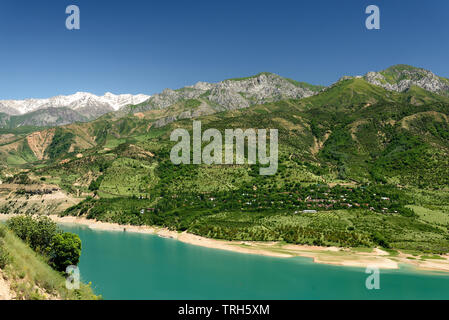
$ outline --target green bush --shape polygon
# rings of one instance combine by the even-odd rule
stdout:
[[[58,271],[64,272],[69,265],[77,265],[81,254],[81,241],[78,235],[68,233],[64,233],[58,228],[56,223],[49,218],[44,216],[34,218],[31,216],[16,216],[7,221],[7,227],[13,231],[18,237],[24,241],[35,251],[45,257],[53,268]]]
[[[377,232],[375,232],[372,236],[373,242],[378,244],[380,246],[384,248],[390,248],[390,246],[388,242],[387,241],[384,236]]]
[[[51,250],[50,265],[56,270],[64,272],[68,266],[77,265],[79,261],[81,254],[81,241],[78,235],[70,233],[59,233],[54,236],[52,241]]]
[[[47,217],[43,216],[35,218],[28,216],[18,216],[12,218],[7,221],[7,227],[13,231],[16,235],[24,241],[35,251],[44,255],[51,245],[53,237],[58,231],[57,224]]]
[[[49,157],[50,159],[54,159],[59,157],[69,152],[70,147],[75,136],[72,132],[68,132],[60,128],[57,128],[53,137],[52,142],[45,152]]]
[[[88,190],[91,191],[95,191],[99,190],[101,184],[104,178],[103,174],[102,176],[100,176],[95,180],[93,180],[89,186]]]

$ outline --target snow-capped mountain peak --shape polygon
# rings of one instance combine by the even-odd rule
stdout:
[[[104,96],[99,96],[86,92],[78,92],[74,94],[66,96],[61,95],[46,99],[7,100],[0,100],[0,112],[6,113],[12,115],[18,115],[27,113],[42,109],[67,107],[73,110],[85,110],[89,109],[95,113],[94,109],[98,108],[102,110],[101,113],[105,113],[109,111],[116,111],[127,105],[135,104],[139,104],[149,99],[150,96],[142,94],[133,95],[131,94],[124,94],[118,95],[108,92]]]

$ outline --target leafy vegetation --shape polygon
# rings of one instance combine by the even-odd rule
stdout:
[[[10,285],[15,299],[22,300],[38,300],[53,299],[76,300],[91,300],[101,298],[94,295],[90,286],[91,285],[81,284],[80,289],[72,290],[68,290],[65,285],[67,280],[58,272],[51,268],[43,257],[35,252],[12,232],[4,226],[0,224],[0,266],[6,279]]]
[[[49,217],[41,216],[36,218],[29,216],[18,216],[12,218],[7,221],[7,227],[14,232],[17,236],[28,244],[32,249],[46,258],[51,266],[56,270],[61,272],[65,272],[66,268],[71,265],[77,265],[81,254],[81,241],[78,235],[67,233],[62,233],[54,222]]]
[[[59,128],[57,128],[51,144],[50,145],[46,150],[47,155],[52,159],[56,158],[69,151],[74,135],[73,133],[65,131]]]
[[[50,248],[51,248],[50,259],[50,265],[56,270],[66,270],[70,266],[74,265],[78,265],[81,254],[81,241],[78,235],[65,232],[67,233],[57,233],[53,236]]]

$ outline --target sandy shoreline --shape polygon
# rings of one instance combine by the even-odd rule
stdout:
[[[315,263],[364,268],[368,267],[376,267],[380,269],[398,269],[400,264],[407,264],[423,270],[444,271],[449,272],[449,260],[447,256],[440,260],[432,259],[432,261],[415,259],[411,260],[412,256],[402,253],[397,256],[392,256],[387,252],[377,248],[373,249],[372,252],[363,252],[352,249],[333,247],[324,247],[300,245],[288,244],[283,244],[275,242],[258,242],[217,240],[203,237],[184,232],[179,232],[157,227],[145,226],[119,225],[120,224],[102,222],[74,216],[61,217],[54,215],[48,216],[55,222],[63,224],[73,224],[82,225],[94,230],[122,232],[133,232],[145,234],[151,234],[166,238],[171,238],[189,244],[215,249],[224,250],[248,254],[254,254],[282,258],[289,258],[297,256],[312,258]],[[6,220],[15,215],[4,215],[0,214],[0,220]]]

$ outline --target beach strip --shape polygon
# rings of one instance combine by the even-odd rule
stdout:
[[[311,258],[316,263],[326,264],[350,267],[389,269],[398,269],[400,264],[409,264],[419,269],[426,270],[444,271],[449,272],[449,260],[447,256],[442,257],[442,259],[432,261],[413,259],[409,259],[409,255],[401,253],[396,256],[392,256],[387,252],[376,247],[372,251],[366,250],[361,251],[348,248],[311,246],[306,245],[286,244],[274,242],[232,241],[211,239],[192,234],[185,232],[179,232],[160,227],[144,226],[122,225],[88,219],[84,217],[64,216],[50,215],[49,217],[55,222],[59,224],[72,224],[85,226],[93,230],[119,232],[127,232],[156,235],[165,238],[169,238],[193,245],[215,249],[231,251],[246,254],[253,254],[280,258],[303,257]],[[0,220],[4,221],[16,215],[5,215],[0,214]]]

